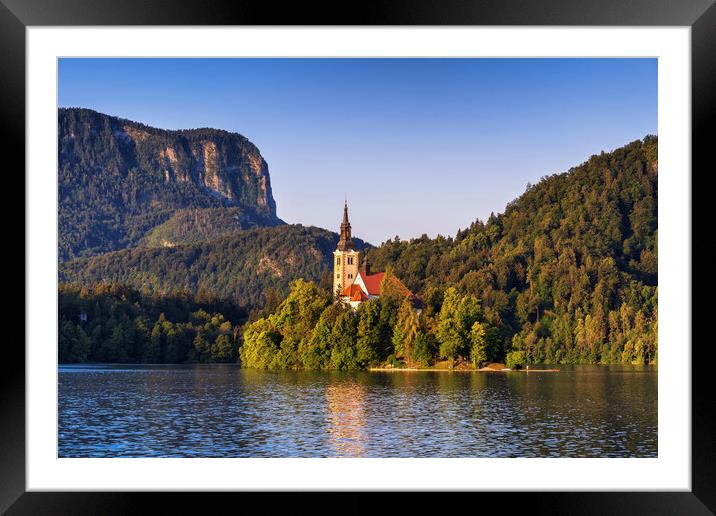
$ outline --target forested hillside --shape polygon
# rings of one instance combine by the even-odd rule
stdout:
[[[237,209],[245,226],[274,225],[282,223],[277,217],[267,165],[256,146],[243,136],[216,129],[199,129],[168,131],[84,109],[60,109],[58,113],[59,255],[61,261],[81,256],[90,256],[135,245],[153,228],[167,221],[180,209],[218,208],[227,207]]]
[[[332,303],[330,266],[338,235],[322,229],[297,225],[241,230],[238,234],[187,245],[204,222],[189,211],[179,213],[163,233],[161,227],[145,242],[158,248],[134,248],[61,264],[60,279],[94,289],[98,283],[131,285],[144,296],[173,296],[179,289],[200,297],[210,295],[253,311],[249,324],[237,330],[236,321],[211,337],[228,334],[230,325],[234,337],[223,339],[217,356],[203,354],[207,344],[199,338],[198,348],[185,345],[205,316],[192,319],[191,310],[178,319],[183,326],[184,360],[221,360],[239,356],[245,366],[266,368],[359,369],[382,364],[426,367],[442,359],[454,363],[504,361],[515,367],[525,363],[655,363],[658,351],[658,252],[658,140],[651,136],[610,152],[597,155],[567,172],[546,177],[486,222],[478,221],[451,237],[390,240],[368,251],[373,270],[389,270],[424,300],[424,310],[418,315],[397,291],[363,303],[358,311]],[[85,342],[75,315],[65,314],[60,307],[60,323],[69,339]],[[96,345],[118,325],[116,316],[105,317]],[[159,332],[173,329],[159,320]],[[222,210],[215,217],[234,216]],[[142,352],[135,350],[133,358],[141,360]],[[116,300],[123,307],[125,293]],[[156,337],[163,347],[169,341]]]
[[[337,244],[338,235],[323,229],[298,225],[282,225],[277,227],[248,229],[234,235],[196,244],[178,245],[174,247],[152,248],[137,247],[88,258],[74,260],[60,264],[60,281],[90,286],[99,282],[128,285],[152,294],[163,294],[178,290],[193,292],[204,291],[247,307],[255,307],[263,304],[266,292],[273,291],[282,296],[288,293],[289,285],[295,278],[317,281],[322,280],[330,286],[330,268],[332,253]],[[364,243],[356,238],[358,248],[363,248]]]
[[[233,235],[243,230],[259,227],[269,227],[279,225],[283,223],[274,218],[250,215],[240,208],[236,207],[220,208],[186,209],[178,210],[165,222],[153,228],[140,240],[139,245],[149,247],[172,247],[178,245],[199,243]]]
[[[545,177],[508,205],[503,215],[494,215],[485,223],[477,221],[454,237],[432,239],[425,237],[408,241],[389,241],[368,252],[374,267],[379,270],[390,266],[409,288],[420,293],[432,313],[439,311],[444,289],[452,285],[463,293],[477,296],[483,308],[486,320],[501,332],[504,351],[523,350],[528,360],[538,362],[622,362],[622,356],[637,361],[653,360],[656,353],[657,317],[657,228],[658,142],[656,137],[647,137],[609,153],[592,156],[587,162],[564,173]]]

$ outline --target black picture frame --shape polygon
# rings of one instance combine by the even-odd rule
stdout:
[[[206,2],[183,0],[0,0],[0,126],[3,134],[0,143],[5,171],[18,183],[13,192],[24,192],[25,148],[25,29],[29,26],[134,25],[500,25],[629,26],[691,26],[692,78],[692,170],[708,170],[710,150],[709,132],[716,110],[716,50],[711,43],[716,39],[716,0],[692,0],[677,2],[666,0],[551,0],[531,1],[509,0],[470,1],[462,0],[391,0],[378,3],[348,4],[321,2],[281,4],[269,1],[221,0]],[[469,503],[486,507],[490,498],[509,503],[510,509],[557,514],[710,514],[716,513],[716,438],[709,375],[709,343],[692,339],[692,492],[479,493],[470,495]],[[25,355],[19,337],[6,340],[0,402],[0,509],[10,514],[118,514],[150,511],[150,502],[160,502],[164,513],[190,510],[186,494],[25,492]],[[425,498],[416,495],[383,497],[380,508],[406,511],[424,505]],[[364,498],[371,495],[352,493],[341,504],[341,512],[367,512],[373,506]],[[338,510],[338,506],[321,503],[321,494],[301,494],[299,505],[317,510]],[[694,321],[707,320],[708,305],[695,305]],[[15,237],[17,251],[25,234]],[[18,312],[19,301],[5,316]],[[24,292],[24,284],[12,291]],[[24,230],[15,222],[18,233]],[[258,495],[240,494],[244,498]]]

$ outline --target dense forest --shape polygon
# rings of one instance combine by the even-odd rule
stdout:
[[[175,211],[167,221],[153,228],[140,240],[139,245],[149,247],[170,247],[187,244],[196,244],[236,234],[241,231],[258,227],[267,227],[279,225],[278,221],[265,218],[258,218],[247,214],[245,210],[237,207],[226,207],[222,208],[184,209]]]
[[[657,138],[650,136],[609,153],[601,153],[565,173],[545,177],[506,207],[505,212],[472,224],[452,237],[392,239],[368,251],[372,267],[395,275],[423,300],[424,309],[418,315],[398,292],[387,292],[378,299],[363,303],[357,311],[333,302],[328,271],[337,236],[324,230],[294,226],[254,229],[210,242],[159,249],[133,249],[64,264],[60,278],[91,288],[98,280],[129,284],[146,293],[167,294],[174,288],[207,292],[242,306],[245,315],[234,320],[232,350],[245,367],[269,368],[358,369],[381,365],[425,367],[440,362],[479,365],[489,361],[505,361],[515,367],[525,363],[655,363],[657,359],[657,185],[658,181]]]
[[[137,245],[150,230],[167,221],[180,209],[235,208],[244,226],[261,226],[281,224],[272,194],[267,164],[256,147],[246,138],[238,134],[214,129],[167,131],[85,109],[60,109],[58,113],[58,134],[59,256],[61,261],[82,256],[89,256]],[[221,214],[215,211],[204,217],[204,227],[207,219]],[[216,228],[224,219],[220,217],[216,222]]]
[[[240,357],[248,367],[309,367],[348,369],[398,362],[407,365],[428,365],[440,359],[471,361],[475,365],[494,360],[506,360],[509,367],[525,363],[652,363],[657,361],[657,186],[658,170],[656,137],[647,137],[612,152],[596,155],[568,172],[546,177],[507,206],[504,214],[491,216],[486,223],[477,221],[453,237],[419,238],[403,242],[397,238],[367,252],[375,270],[388,269],[422,297],[426,309],[418,316],[399,300],[383,299],[363,304],[357,312],[330,304],[323,310],[294,313],[304,302],[309,307],[320,307],[321,303],[291,300],[306,289],[297,287],[275,313],[248,326]]]
[[[343,303],[335,303],[329,292],[303,280],[295,281],[289,295],[271,314],[249,323],[243,334],[243,341],[239,350],[241,363],[244,367],[272,369],[318,369],[357,370],[377,366],[402,367],[427,367],[444,358],[448,367],[470,363],[476,367],[501,357],[498,333],[486,323],[483,313],[475,296],[461,294],[452,286],[445,290],[440,313],[424,315],[414,310],[411,302],[400,288],[390,288],[389,271],[385,276],[381,298],[364,301],[356,310]],[[522,365],[526,359],[523,355],[509,354],[508,363],[512,368]]]
[[[237,355],[237,321],[245,319],[247,314],[243,308],[233,303],[220,300],[203,291],[195,295],[178,291],[159,296],[145,294],[125,286],[99,284],[90,289],[60,283],[58,296],[59,322],[59,361],[63,363],[92,362],[149,363],[209,362],[235,362]]]
[[[390,240],[368,254],[377,269],[390,265],[407,286],[422,296],[430,312],[438,312],[445,287],[452,286],[479,299],[487,321],[501,333],[504,353],[510,350],[522,351],[530,362],[568,363],[583,362],[642,362],[655,360],[657,340],[657,224],[658,140],[651,136],[608,153],[592,156],[587,162],[564,173],[545,177],[508,206],[503,214],[491,216],[486,223],[477,221],[451,238],[420,238],[409,241]]]
[[[60,282],[74,283],[89,287],[99,282],[128,285],[152,294],[166,294],[178,289],[191,292],[203,290],[246,307],[257,307],[265,302],[267,293],[277,293],[282,297],[287,295],[291,281],[300,277],[329,285],[331,280],[329,267],[338,241],[338,234],[320,228],[297,225],[283,225],[274,227],[252,229],[207,242],[160,248],[137,247],[93,257],[60,263]],[[358,249],[366,246],[361,240],[355,239]]]

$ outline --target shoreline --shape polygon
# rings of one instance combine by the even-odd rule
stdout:
[[[459,369],[455,368],[451,369],[447,368],[383,368],[376,367],[372,368],[368,368],[367,371],[374,372],[457,372],[482,372],[495,373],[518,372],[533,373],[537,372],[541,373],[550,372],[560,372],[560,369],[514,369],[506,368],[502,369],[480,368],[461,368]]]

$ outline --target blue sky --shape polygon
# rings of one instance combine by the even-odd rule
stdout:
[[[657,59],[340,59],[62,59],[59,63],[59,107],[85,107],[167,129],[213,127],[241,133],[257,145],[268,163],[278,215],[287,222],[314,225],[338,231],[345,192],[348,196],[354,235],[376,244],[398,234],[403,240],[422,235],[452,235],[478,218],[485,220],[491,212],[503,212],[505,205],[545,175],[567,170],[603,150],[607,151],[657,131]]]

